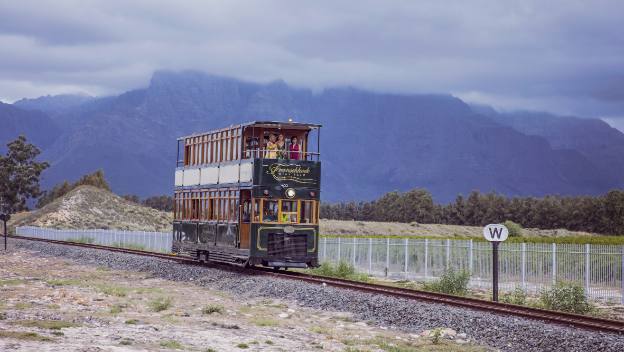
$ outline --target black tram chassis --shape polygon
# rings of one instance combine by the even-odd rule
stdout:
[[[199,260],[225,262],[240,265],[262,265],[274,267],[318,267],[319,228],[317,224],[288,224],[254,223],[250,224],[250,243],[249,248],[240,248],[239,223],[231,223],[180,221],[175,221],[173,225],[173,252],[192,257]]]

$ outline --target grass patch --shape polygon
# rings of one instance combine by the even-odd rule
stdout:
[[[134,325],[138,324],[138,320],[136,319],[130,319],[125,321],[125,324],[130,325]]]
[[[14,308],[18,310],[20,310],[29,309],[33,307],[33,304],[28,302],[19,302],[15,304]]]
[[[85,236],[81,236],[81,237],[76,238],[72,238],[65,240],[69,242],[88,244],[92,244],[95,243],[95,238]]]
[[[250,321],[257,326],[262,327],[268,327],[277,326],[279,325],[277,321],[273,319],[267,318],[255,318]]]
[[[112,247],[123,248],[129,249],[136,250],[146,251],[147,250],[145,246],[137,244],[131,243],[120,242],[116,242],[111,244]]]
[[[76,279],[48,279],[50,280],[45,280],[46,283],[51,286],[78,286],[81,282],[80,280]]]
[[[525,291],[521,288],[517,287],[511,292],[502,294],[501,298],[501,302],[506,303],[520,305],[526,305],[527,301],[527,295]]]
[[[39,341],[41,342],[46,341],[52,341],[52,339],[48,337],[39,335],[39,334],[32,332],[26,332],[8,331],[4,330],[0,332],[0,338],[7,338],[28,341]]]
[[[117,314],[121,313],[126,306],[121,304],[114,304],[110,309],[110,313],[113,314]]]
[[[128,288],[119,286],[113,286],[97,285],[95,287],[97,291],[105,294],[111,296],[122,297],[126,297],[129,292],[132,291]]]
[[[355,269],[353,265],[343,261],[340,261],[337,265],[327,262],[322,263],[318,268],[311,269],[308,271],[312,274],[322,276],[332,277],[351,280],[355,281],[368,282],[369,278],[367,274],[358,273]]]
[[[0,279],[0,286],[8,286],[19,285],[25,283],[26,281],[22,279]]]
[[[438,280],[431,282],[423,283],[423,288],[424,290],[462,296],[466,295],[468,291],[468,283],[470,279],[470,274],[466,271],[455,271],[451,269],[446,271]]]
[[[235,346],[241,349],[245,349],[249,348],[249,345],[245,343],[240,343]]]
[[[75,323],[61,320],[21,320],[13,322],[13,324],[20,325],[26,327],[32,327],[45,329],[56,330],[60,330],[64,328],[77,327],[81,325]]]
[[[172,299],[168,297],[159,297],[152,300],[148,303],[148,305],[153,312],[160,312],[166,310],[172,306]]]
[[[175,340],[166,340],[160,342],[160,346],[165,348],[174,349],[184,349],[184,346],[179,342]]]
[[[202,314],[205,315],[212,315],[210,314],[217,313],[222,314],[224,311],[224,307],[220,305],[208,305],[203,308],[202,309]]]

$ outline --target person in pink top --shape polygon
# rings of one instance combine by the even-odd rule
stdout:
[[[298,138],[294,135],[291,139],[291,143],[289,147],[289,158],[293,160],[299,160],[301,155],[300,150],[300,146],[298,143]]]

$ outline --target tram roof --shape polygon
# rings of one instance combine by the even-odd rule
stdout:
[[[232,125],[223,128],[201,132],[197,132],[190,135],[179,137],[178,140],[182,140],[188,138],[199,136],[210,133],[214,133],[223,131],[228,130],[239,127],[252,127],[267,128],[290,129],[300,129],[304,130],[317,129],[323,126],[318,124],[295,122],[273,121],[251,121],[245,123]]]

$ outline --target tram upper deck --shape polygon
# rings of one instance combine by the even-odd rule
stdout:
[[[267,183],[291,182],[301,187],[320,188],[320,125],[294,122],[256,121],[178,138],[178,152],[175,185],[177,189],[219,185],[226,186],[259,185]]]

